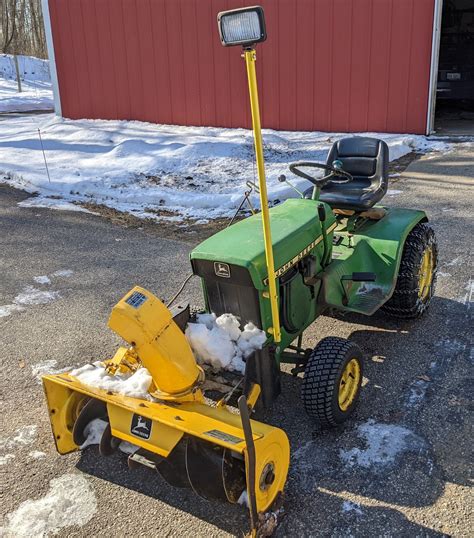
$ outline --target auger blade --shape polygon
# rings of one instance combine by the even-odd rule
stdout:
[[[186,467],[189,481],[193,490],[200,496],[206,499],[236,502],[245,488],[245,465],[243,461],[234,460],[231,456],[229,451],[222,447],[194,438],[190,438],[187,443],[186,452]]]
[[[163,459],[156,467],[157,472],[161,475],[164,480],[174,487],[183,488],[190,488],[191,486],[188,477],[186,467],[186,441],[178,443],[167,458]]]
[[[117,449],[121,441],[118,439],[112,436],[111,431],[110,423],[108,423],[104,431],[99,444],[99,451],[102,456],[109,456],[113,454]]]
[[[79,446],[83,445],[87,439],[84,433],[86,426],[93,420],[99,418],[107,421],[107,408],[105,402],[94,398],[91,398],[82,408],[73,427],[72,435],[74,443]]]

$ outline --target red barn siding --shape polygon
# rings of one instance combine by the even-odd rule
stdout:
[[[49,0],[55,54],[63,116],[72,118],[133,119],[161,123],[234,127],[250,127],[250,122],[245,70],[238,48],[223,48],[219,41],[216,22],[217,11],[254,4],[252,0]],[[264,127],[287,130],[425,132],[427,112],[434,0],[261,0],[266,15],[268,40],[258,47],[258,72],[261,94],[262,119]]]

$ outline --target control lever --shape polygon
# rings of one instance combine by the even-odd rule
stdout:
[[[304,193],[302,192],[297,188],[289,181],[287,179],[285,175],[283,174],[282,174],[278,177],[278,181],[281,183],[285,183],[291,188],[295,191],[303,198],[305,197]]]
[[[328,258],[330,251],[329,247],[328,240],[326,225],[326,209],[324,204],[319,203],[317,208],[318,212],[318,216],[321,224],[321,231],[323,239],[323,254],[321,262],[321,265],[323,268],[327,266],[329,262]]]

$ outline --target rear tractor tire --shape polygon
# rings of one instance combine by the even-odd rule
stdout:
[[[325,428],[337,426],[348,419],[356,407],[359,396],[363,373],[362,358],[362,352],[357,345],[343,338],[335,337],[327,337],[320,341],[311,354],[306,365],[301,390],[301,396],[304,407],[308,415]]]
[[[437,279],[438,247],[434,231],[428,223],[418,223],[409,234],[404,245],[400,267],[394,292],[392,296],[381,309],[393,317],[405,319],[420,318],[427,309],[434,294]]]

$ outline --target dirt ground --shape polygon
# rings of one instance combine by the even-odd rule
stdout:
[[[453,151],[429,154],[414,160],[392,183],[384,204],[425,209],[439,238],[440,262],[437,292],[424,319],[412,322],[392,320],[379,313],[370,318],[352,315],[341,318],[320,317],[305,334],[304,345],[313,347],[319,339],[331,335],[350,338],[360,345],[365,354],[365,379],[359,408],[349,423],[336,430],[320,431],[303,412],[299,397],[301,377],[292,377],[286,369],[283,374],[283,394],[263,419],[287,431],[291,444],[291,468],[285,492],[284,511],[275,536],[472,536],[472,506],[472,317],[471,298],[472,190],[474,175],[474,149],[467,144],[459,144]],[[0,305],[15,305],[14,298],[32,288],[51,294],[42,304],[19,303],[22,309],[11,307],[8,315],[0,318],[2,350],[2,426],[0,450],[3,495],[1,505],[5,536],[18,536],[14,524],[29,517],[22,504],[26,500],[54,499],[38,516],[38,520],[61,506],[73,524],[58,529],[59,537],[120,536],[242,536],[248,528],[247,512],[240,506],[208,503],[190,492],[173,488],[147,469],[128,471],[124,454],[101,458],[96,447],[62,457],[55,452],[39,376],[43,370],[71,367],[112,356],[119,342],[105,325],[112,305],[137,283],[166,299],[172,296],[190,270],[188,256],[191,247],[213,229],[194,230],[137,222],[115,215],[112,220],[89,214],[19,207],[15,204],[28,195],[0,184]],[[66,489],[77,483],[77,493],[70,504],[60,505],[60,497],[52,497],[57,478]],[[201,303],[199,285],[194,280],[183,296],[197,306]],[[51,283],[39,283],[37,276],[47,276]]]

